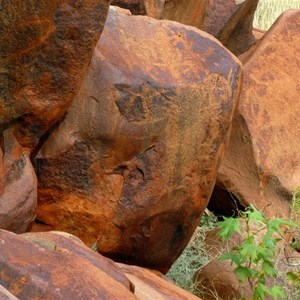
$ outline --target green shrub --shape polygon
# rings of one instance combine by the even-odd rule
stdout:
[[[240,218],[224,218],[224,221],[219,223],[221,228],[219,235],[223,241],[229,240],[235,231],[242,236],[242,243],[232,248],[228,253],[221,256],[220,260],[230,260],[236,266],[234,271],[238,278],[241,282],[248,280],[250,286],[253,292],[253,299],[265,300],[267,295],[273,299],[286,298],[286,294],[282,285],[276,284],[269,286],[269,282],[279,277],[279,272],[275,266],[280,249],[279,242],[286,242],[282,228],[298,227],[297,223],[280,219],[272,219],[268,220],[257,210],[252,206],[244,212],[241,212],[241,219],[245,219],[243,234],[241,234],[241,223]],[[299,285],[300,273],[288,272],[286,273],[289,283]]]

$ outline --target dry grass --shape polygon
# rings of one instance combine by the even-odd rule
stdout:
[[[216,227],[215,217],[210,213],[209,217],[206,213],[202,218],[201,225],[196,230],[191,240],[181,255],[173,265],[167,274],[167,276],[173,280],[177,285],[190,292],[196,294],[196,287],[193,281],[193,278],[195,274],[201,267],[205,265],[213,259],[210,254],[205,251],[204,242],[205,236],[207,231],[212,229]]]
[[[286,10],[292,8],[300,8],[300,0],[260,0],[258,5],[254,19],[254,27],[264,30],[268,30],[280,14]]]

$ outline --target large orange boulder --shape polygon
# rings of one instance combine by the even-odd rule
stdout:
[[[17,142],[13,135],[12,130],[8,129],[1,133],[0,134],[0,228],[16,232],[18,233],[26,231],[33,221],[35,217],[37,198],[37,187],[36,176],[27,153]]]
[[[240,105],[234,122],[230,144],[218,174],[217,186],[214,193],[214,205],[218,203],[225,208],[232,197],[243,206],[253,204],[268,215],[280,216],[289,214],[292,196],[292,192],[300,185],[300,154],[299,147],[300,125],[298,121],[300,106],[300,87],[299,83],[300,73],[300,10],[291,10],[284,13],[260,41],[253,52],[244,63],[244,81],[240,98]],[[230,192],[227,197],[221,196],[221,190]]]
[[[17,235],[0,229],[0,241],[1,245],[0,258],[0,267],[1,273],[0,280],[0,284],[12,294],[19,299],[28,299],[32,300],[37,299],[64,299],[138,299],[133,295],[134,287],[131,283],[114,263],[89,249],[80,241],[74,237],[68,237],[62,233],[28,233],[24,235]]]
[[[15,0],[13,1],[1,1],[0,18],[0,34],[1,38],[0,51],[0,132],[12,125],[18,140],[24,146],[32,148],[38,143],[40,137],[57,121],[63,116],[80,86],[83,75],[90,61],[93,50],[103,28],[109,5],[109,0],[80,0],[76,1],[66,0]]]
[[[115,259],[167,270],[186,246],[206,206],[215,182],[216,174],[223,155],[238,97],[241,70],[239,61],[216,40],[209,35],[195,28],[168,21],[160,21],[142,16],[132,16],[112,7],[101,38],[95,50],[89,71],[79,92],[62,123],[49,137],[35,160],[39,181],[39,191],[38,220],[57,229],[70,232],[77,235],[89,245],[97,242],[98,251]]]

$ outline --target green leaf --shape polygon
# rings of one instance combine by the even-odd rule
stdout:
[[[230,260],[237,265],[240,265],[241,263],[241,259],[240,255],[232,253],[227,253],[223,255],[218,259],[222,261],[226,260]]]
[[[274,268],[274,264],[271,262],[267,260],[264,260],[262,264],[262,268],[263,272],[267,275],[274,276],[278,274],[278,271]]]
[[[267,293],[271,296],[272,296],[274,300],[277,300],[279,295],[281,298],[285,298],[286,295],[285,294],[281,286],[276,285],[272,287]]]
[[[281,219],[272,219],[267,222],[267,226],[268,232],[272,233],[275,232],[279,233],[281,236],[283,233],[281,227],[281,226],[285,225],[286,226],[299,226],[296,223],[288,221]]]
[[[264,244],[260,244],[257,248],[257,256],[254,260],[258,262],[261,260],[272,260],[273,257],[274,259],[275,253],[274,249],[270,249],[266,248]]]
[[[225,240],[228,240],[233,234],[235,232],[241,234],[240,229],[240,222],[238,218],[228,218],[224,217],[224,220],[218,223],[221,229],[218,234],[219,238],[220,236],[223,241]]]
[[[256,244],[255,243],[254,236],[251,236],[244,240],[240,247],[240,251],[241,255],[242,255],[251,259],[251,260],[255,260],[257,257],[257,252],[258,248]]]
[[[262,214],[258,210],[253,207],[253,211],[249,214],[249,221],[253,221],[251,220],[258,221],[262,221],[260,222],[266,223],[266,220]]]
[[[255,287],[253,299],[256,300],[256,299],[265,300],[266,289],[267,289],[265,285],[263,284],[259,284]]]
[[[94,252],[98,252],[97,243],[96,241],[94,244],[93,242],[93,246],[92,244],[91,248]]]
[[[251,269],[246,267],[240,266],[238,266],[234,271],[240,281],[242,282],[247,278],[248,278],[252,277],[252,273]]]

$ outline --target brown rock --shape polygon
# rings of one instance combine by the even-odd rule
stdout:
[[[259,0],[224,0],[160,0],[153,1],[147,0],[113,0],[112,4],[129,9],[134,14],[148,15],[148,16],[160,19],[166,19],[176,21],[186,25],[194,26],[211,34],[221,41],[223,45],[235,54],[239,55],[247,50],[255,41],[252,32],[252,26],[254,14]]]
[[[49,0],[36,1],[32,0],[16,0],[12,1],[1,1],[0,20],[0,34],[1,38],[0,51],[0,132],[13,124],[18,140],[23,146],[32,147],[38,143],[40,137],[57,121],[63,116],[77,91],[80,85],[85,70],[92,56],[92,52],[102,30],[108,10],[109,0],[79,0],[75,1]]]
[[[207,9],[209,0],[188,0],[184,1],[180,0],[167,0],[165,4],[162,17],[165,19],[173,20],[187,25],[194,26],[201,29],[202,28]]]
[[[299,147],[300,125],[298,119],[300,88],[299,82],[300,74],[300,33],[300,10],[291,10],[283,14],[268,32],[264,36],[255,51],[244,65],[244,82],[240,99],[240,104],[237,116],[234,122],[230,145],[218,174],[218,181],[224,189],[230,191],[240,203],[246,206],[253,204],[267,215],[276,216],[285,216],[289,214],[292,192],[299,186],[300,178],[300,156]],[[220,198],[216,193],[215,198],[226,206],[230,198]]]
[[[18,300],[18,298],[17,298],[1,285],[0,286],[0,299],[3,300]]]
[[[20,146],[14,137],[12,131],[8,129],[3,132],[0,136],[0,228],[16,232],[18,233],[23,232],[30,226],[34,219],[35,215],[37,200],[37,187],[36,176],[28,156],[24,149]]]
[[[132,262],[166,271],[182,251],[190,238],[209,199],[217,170],[222,157],[239,91],[240,67],[238,60],[212,37],[194,28],[167,21],[159,21],[146,17],[125,15],[112,8],[100,41],[97,46],[88,74],[76,99],[70,108],[65,119],[49,138],[35,161],[39,178],[39,197],[38,220],[57,229],[74,233],[90,245],[96,241],[100,252],[115,259]]]
[[[150,270],[135,266],[130,265],[118,264],[121,269],[127,278],[134,284],[135,288],[135,294],[138,299],[143,300],[149,300],[153,299],[162,300],[166,299],[179,300],[199,300],[199,298],[175,285],[175,284],[164,278],[163,274],[157,274]]]
[[[166,0],[112,0],[110,5],[117,6],[118,6],[122,8],[130,10],[130,12],[134,15],[147,15],[147,16],[159,19],[162,17],[164,6]]]
[[[203,23],[199,28],[213,35],[224,44],[223,45],[236,55],[239,55],[248,49],[254,41],[252,32],[253,24],[252,26],[255,11],[259,0],[247,0],[243,1],[229,0],[209,0],[208,3]]]
[[[1,253],[0,258],[0,268],[1,272],[0,283],[11,293],[18,298],[23,299],[116,299],[136,299],[132,292],[133,288],[132,284],[128,280],[111,261],[92,251],[82,244],[75,238],[69,238],[60,234],[50,233],[32,234],[32,233],[20,236],[1,230],[0,233]]]
[[[213,300],[217,299],[224,300],[241,299],[243,295],[245,299],[252,299],[253,294],[250,287],[248,282],[246,281],[242,283],[240,282],[234,272],[235,265],[234,267],[230,261],[219,261],[218,259],[214,259],[207,264],[196,273],[195,278],[196,292],[198,288],[198,290],[202,292],[198,295],[201,296],[206,300]]]

